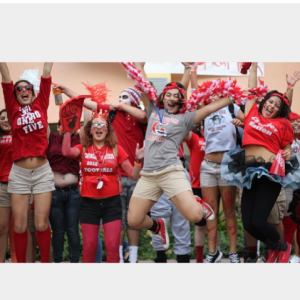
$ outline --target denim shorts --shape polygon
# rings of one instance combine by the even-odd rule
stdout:
[[[102,219],[103,224],[117,220],[122,220],[122,207],[120,197],[120,195],[116,195],[105,199],[97,200],[85,197],[82,197],[82,201],[80,207],[79,217],[80,219],[80,223],[96,225],[100,225],[100,220]]]
[[[8,192],[15,194],[39,194],[48,192],[52,192],[55,188],[54,183],[54,175],[48,161],[47,163],[40,167],[35,169],[28,169],[22,168],[14,164],[12,166],[11,173],[10,171],[8,182]]]

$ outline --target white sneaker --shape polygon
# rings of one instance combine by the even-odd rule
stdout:
[[[294,255],[290,258],[289,262],[292,263],[300,263],[300,257],[299,257],[295,255]]]

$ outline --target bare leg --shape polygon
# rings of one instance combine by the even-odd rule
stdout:
[[[11,212],[11,208],[9,207],[0,207],[0,263],[4,263],[5,261],[7,250],[8,239],[9,225],[9,221]]]

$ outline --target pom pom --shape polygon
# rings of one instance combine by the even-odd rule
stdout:
[[[26,69],[28,70],[24,70],[24,71],[20,77],[20,80],[26,80],[32,84],[33,86],[33,88],[37,93],[40,89],[39,70],[40,69]]]
[[[107,101],[108,93],[108,92],[112,91],[107,89],[109,88],[106,87],[105,81],[104,83],[100,83],[95,85],[91,85],[88,83],[83,83],[88,91],[90,92],[92,97],[92,101],[99,103],[104,103]]]
[[[267,86],[264,86],[264,82],[263,81],[259,79],[259,86],[257,88],[253,88],[248,91],[253,95],[250,95],[248,96],[252,98],[250,99],[257,98],[261,98],[266,97],[264,96],[268,93],[268,89],[269,90]]]
[[[123,62],[121,63],[125,69],[127,73],[127,77],[135,82],[136,85],[142,92],[147,94],[152,102],[156,102],[158,98],[157,93],[157,91],[153,88],[149,82],[145,81],[142,75],[141,74],[140,70],[137,70],[131,63],[127,62]]]

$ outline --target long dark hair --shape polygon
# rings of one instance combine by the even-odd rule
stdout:
[[[287,97],[283,94],[279,92],[276,90],[271,90],[273,91],[269,91],[266,95],[261,101],[258,109],[260,113],[262,113],[262,109],[267,100],[275,94],[277,94],[281,95],[282,99],[278,96],[281,100],[281,104],[278,112],[275,118],[284,118],[289,119],[290,107],[284,102],[282,98],[287,99],[285,100],[289,101]]]

